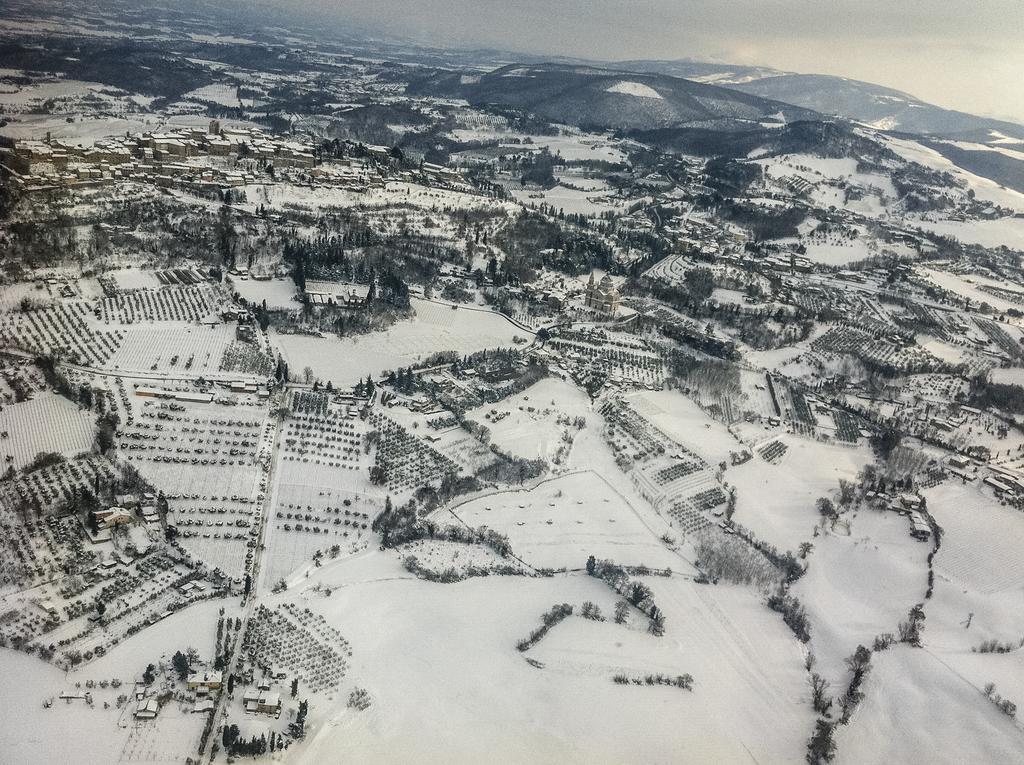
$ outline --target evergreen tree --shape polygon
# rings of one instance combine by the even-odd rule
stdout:
[[[184,680],[190,672],[190,666],[188,658],[181,651],[177,651],[172,658],[172,665],[179,676],[179,679]]]
[[[293,279],[297,287],[301,292],[305,292],[306,286],[305,267],[304,256],[300,255],[297,260],[294,272],[293,273]]]
[[[617,602],[615,609],[615,614],[614,619],[617,624],[625,624],[628,617],[628,602],[621,600]]]
[[[232,724],[223,728],[222,733],[222,741],[223,747],[227,750],[231,750],[238,740],[240,734],[240,730],[237,724]]]

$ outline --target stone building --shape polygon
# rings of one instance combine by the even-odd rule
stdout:
[[[620,291],[615,286],[610,276],[605,275],[599,282],[595,283],[594,275],[591,273],[586,292],[586,306],[599,312],[611,315],[617,313],[620,306]]]

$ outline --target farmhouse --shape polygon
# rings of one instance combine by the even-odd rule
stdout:
[[[958,455],[954,455],[949,458],[949,463],[952,467],[960,469],[965,469],[970,466],[971,460],[964,456]]]
[[[203,692],[207,692],[211,690],[218,690],[222,687],[223,679],[223,672],[206,670],[202,672],[193,672],[188,675],[187,680],[187,686],[189,690]]]
[[[130,523],[134,520],[133,514],[125,508],[114,506],[104,510],[101,509],[93,511],[93,516],[99,529],[109,529],[118,525]]]
[[[919,510],[922,504],[922,498],[914,494],[902,493],[898,498],[903,507],[912,510]]]
[[[242,698],[247,712],[276,715],[280,712],[281,708],[280,694],[276,692],[272,692],[265,690],[254,689],[246,691]]]
[[[929,526],[922,516],[916,512],[910,513],[911,532],[911,536],[920,541],[927,541],[931,535],[931,530]]]

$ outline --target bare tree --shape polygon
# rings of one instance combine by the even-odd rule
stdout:
[[[827,695],[829,684],[827,680],[819,674],[815,672],[808,679],[812,694],[812,702],[814,710],[819,713],[824,714],[831,708],[833,701],[831,697]]]
[[[898,628],[899,637],[901,642],[908,643],[916,647],[920,647],[920,637],[925,617],[922,604],[917,604],[909,610],[907,620],[899,623]]]

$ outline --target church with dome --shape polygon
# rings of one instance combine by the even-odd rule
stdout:
[[[611,315],[617,313],[620,305],[620,293],[610,277],[606,274],[599,282],[595,282],[594,274],[591,272],[586,292],[586,306],[599,312]]]

